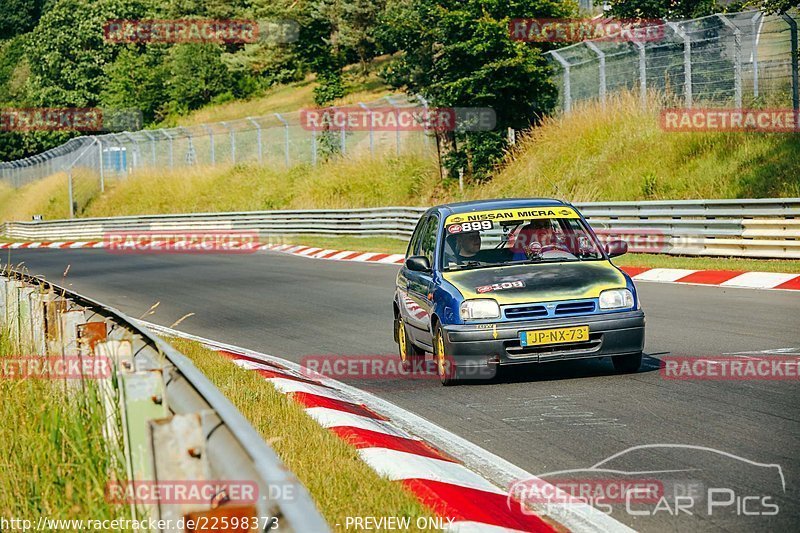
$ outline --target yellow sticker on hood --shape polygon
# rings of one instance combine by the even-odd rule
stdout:
[[[477,221],[488,220],[507,221],[537,219],[556,218],[575,219],[580,217],[574,209],[566,207],[526,207],[524,208],[516,208],[486,211],[480,211],[455,214],[448,216],[445,222],[445,225]]]

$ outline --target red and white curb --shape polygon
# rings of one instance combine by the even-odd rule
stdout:
[[[688,284],[737,288],[790,290],[800,290],[800,274],[767,272],[753,272],[722,270],[697,270],[622,266],[621,269],[630,275],[634,281]],[[397,265],[403,263],[405,256],[401,254],[339,250],[288,244],[261,244],[255,251],[274,251],[308,258],[341,261],[351,261],[367,263],[392,264]],[[19,249],[40,248],[63,249],[96,248],[105,248],[107,243],[103,241],[60,241],[58,242],[28,242],[0,243],[0,249]],[[171,243],[177,247],[181,243]]]
[[[578,532],[632,532],[630,528],[585,503],[551,504],[545,509],[522,509],[519,502],[508,499],[509,488],[517,481],[537,479],[532,474],[414,414],[369,393],[329,378],[309,378],[300,365],[287,360],[181,332],[146,322],[141,323],[158,333],[197,341],[229,358],[237,365],[257,372],[283,393],[304,406],[307,414],[358,450],[359,455],[370,467],[384,477],[400,483],[433,512],[449,521],[448,531],[469,532],[555,532],[565,529]]]

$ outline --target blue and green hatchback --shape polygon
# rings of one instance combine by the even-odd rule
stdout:
[[[404,366],[411,367],[424,363],[426,351],[431,353],[440,379],[446,385],[468,379],[484,379],[495,375],[497,367],[574,359],[610,357],[617,372],[635,372],[641,365],[646,320],[632,279],[609,260],[628,251],[625,241],[611,241],[604,246],[578,211],[573,205],[552,199],[503,199],[449,204],[431,208],[422,215],[409,242],[405,262],[397,274],[394,302],[394,334]]]

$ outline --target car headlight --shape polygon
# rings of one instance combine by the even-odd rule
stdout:
[[[473,320],[482,319],[499,318],[500,314],[500,309],[498,303],[493,299],[474,299],[470,300],[465,300],[460,307],[460,312],[462,320]]]
[[[631,291],[627,289],[614,289],[602,291],[599,296],[599,307],[602,309],[613,309],[632,308],[634,304],[633,296]]]

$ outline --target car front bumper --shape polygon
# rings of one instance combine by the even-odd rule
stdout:
[[[446,353],[457,367],[473,366],[525,364],[640,353],[644,345],[645,316],[642,310],[628,311],[553,319],[501,322],[490,324],[443,325],[446,338]],[[521,348],[519,334],[523,331],[569,327],[589,326],[589,340],[578,343],[545,345]]]

